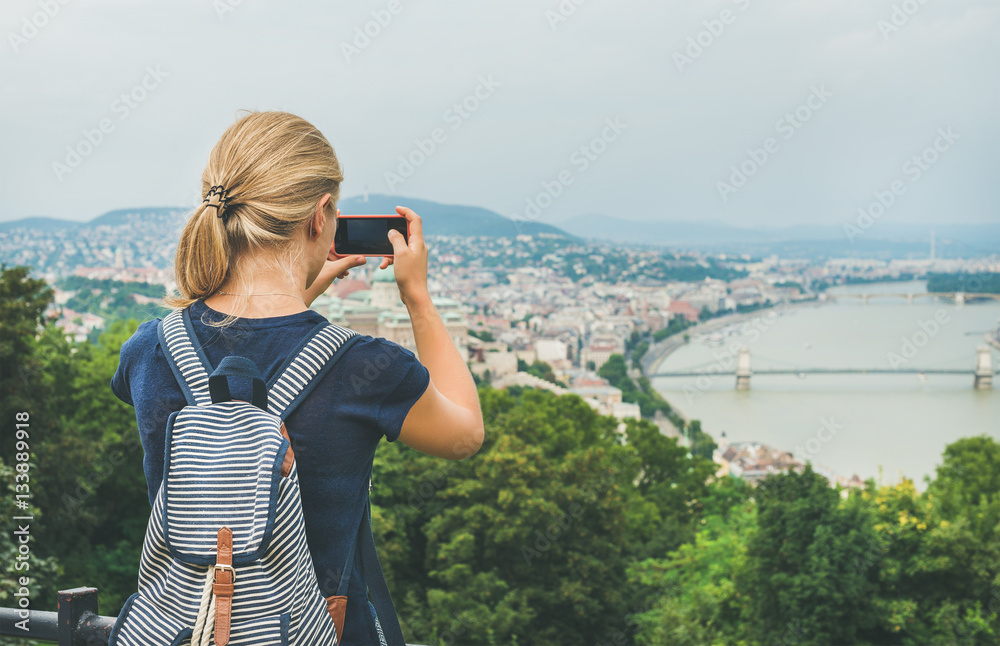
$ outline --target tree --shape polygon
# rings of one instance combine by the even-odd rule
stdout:
[[[746,596],[737,587],[737,577],[745,569],[746,551],[745,536],[754,530],[756,521],[755,508],[748,500],[748,486],[740,480],[728,478],[712,484],[706,502],[706,512],[694,541],[682,545],[663,559],[646,559],[629,568],[630,583],[638,589],[646,602],[637,606],[638,611],[631,622],[636,642],[642,646],[659,646],[663,644],[682,646],[701,646],[707,644],[746,645],[747,630],[741,618]]]
[[[485,342],[491,342],[495,341],[495,338],[491,331],[487,330],[481,330],[469,329],[468,334]]]
[[[709,494],[708,482],[716,470],[714,463],[699,456],[689,457],[686,449],[678,445],[676,439],[664,436],[656,425],[648,421],[629,419],[626,423],[626,448],[630,450],[637,465],[633,491],[637,494],[632,508],[630,550],[638,559],[662,555],[694,539],[696,526],[701,517],[702,502]]]
[[[376,456],[376,485],[373,495],[384,527],[376,528],[394,548],[382,559],[402,600],[400,614],[408,635],[416,642],[478,644],[514,642],[578,645],[615,632],[623,625],[633,596],[625,584],[627,564],[650,547],[644,536],[665,534],[664,544],[677,545],[678,526],[690,526],[698,508],[686,503],[705,489],[706,468],[648,422],[629,421],[624,445],[615,418],[599,415],[577,395],[560,396],[533,388],[498,390],[482,388],[479,395],[487,424],[485,445],[474,458],[446,464],[397,446]]]
[[[136,328],[137,322],[117,321],[102,335],[98,344],[69,342],[56,328],[47,329],[39,341],[38,354],[46,368],[43,382],[44,390],[50,393],[42,420],[46,427],[35,448],[37,463],[37,488],[33,490],[38,505],[45,511],[37,530],[40,555],[57,557],[64,571],[59,587],[95,586],[100,590],[102,608],[117,609],[135,589],[139,558],[149,511],[140,444],[133,409],[115,398],[108,384],[117,367],[120,347]],[[55,589],[46,601],[53,604]]]
[[[746,595],[745,615],[757,639],[764,643],[831,644],[856,643],[859,632],[875,623],[871,608],[865,601],[873,592],[864,572],[854,566],[876,541],[872,518],[865,504],[854,495],[842,503],[839,494],[807,464],[802,474],[792,471],[767,477],[757,487],[754,496],[757,506],[757,530],[747,537],[747,566],[740,586]]]
[[[691,443],[691,454],[708,460],[712,460],[715,451],[718,447],[710,435],[702,431],[700,420],[691,420],[684,431]]]
[[[1000,523],[1000,443],[984,435],[976,437],[961,439],[947,446],[944,453],[943,462],[937,469],[937,478],[929,484],[928,493],[937,498],[941,515],[947,519],[954,519],[964,514],[968,517],[977,535],[984,540],[990,537]]]
[[[20,266],[11,268],[0,264],[0,327],[4,331],[0,338],[0,413],[2,417],[3,439],[0,445],[0,455],[10,463],[14,438],[14,413],[21,411],[30,412],[38,398],[37,384],[42,374],[42,368],[35,355],[36,338],[43,322],[45,311],[53,299],[52,291],[43,280],[30,278],[29,267]]]

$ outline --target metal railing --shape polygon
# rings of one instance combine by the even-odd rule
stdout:
[[[96,588],[82,587],[58,592],[57,597],[57,611],[40,611],[12,608],[0,608],[0,635],[25,639],[54,642],[62,646],[106,646],[116,618],[98,615],[98,592]]]
[[[101,616],[98,612],[98,592],[97,588],[81,587],[57,592],[57,611],[41,611],[11,608],[0,608],[0,636],[58,643],[59,646],[106,646],[117,617]]]

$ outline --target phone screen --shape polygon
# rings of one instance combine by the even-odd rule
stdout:
[[[393,254],[393,247],[387,236],[389,229],[395,229],[401,233],[408,242],[406,218],[398,215],[388,216],[373,216],[355,217],[341,215],[337,220],[337,227],[334,240],[334,252],[341,256],[352,255],[384,256]]]

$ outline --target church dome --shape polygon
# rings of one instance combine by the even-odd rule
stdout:
[[[395,283],[394,271],[393,270],[393,265],[390,265],[384,270],[375,269],[372,281],[373,283],[377,283],[381,282],[386,283]]]

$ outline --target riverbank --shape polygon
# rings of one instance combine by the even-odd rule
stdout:
[[[661,362],[674,351],[685,344],[684,336],[705,335],[733,325],[739,325],[775,312],[779,315],[784,312],[808,306],[818,306],[826,301],[815,299],[807,300],[780,304],[775,306],[744,313],[734,313],[700,322],[678,334],[651,345],[641,360],[642,374],[648,378],[654,377]]]
[[[790,468],[801,468],[805,462],[792,456],[786,449],[776,448],[761,442],[739,442],[736,446],[744,447],[733,454],[724,432],[720,438],[703,429],[699,429],[719,447],[711,458],[719,465],[718,475],[738,475],[749,482],[755,482],[767,474]],[[772,321],[783,313],[809,306],[817,307],[832,300],[810,299],[742,313],[736,313],[701,322],[650,347],[640,363],[642,367],[641,374],[648,379],[654,376],[661,362],[679,348],[687,344],[685,337],[703,336],[734,326],[740,326],[764,319]],[[846,486],[858,486],[860,480],[856,474],[849,479],[824,466],[814,465],[816,469],[831,481]],[[683,445],[690,445],[682,431],[669,432],[677,426],[665,418],[653,421],[669,436],[675,437]],[[781,461],[752,459],[735,460],[746,447],[751,447],[754,454],[781,455]],[[691,423],[691,418],[677,407],[674,402],[668,401],[674,415],[683,421],[684,427]],[[727,461],[726,455],[733,459]]]
[[[674,350],[649,376],[658,392],[688,418],[701,420],[704,429],[720,441],[763,443],[829,468],[834,474],[854,474],[886,483],[909,477],[919,489],[924,476],[933,477],[945,446],[961,438],[984,434],[1000,440],[1000,395],[994,390],[975,390],[973,386],[977,347],[995,339],[1000,303],[984,301],[959,305],[949,300],[891,298],[872,299],[867,305],[854,298],[831,299],[820,308],[799,308],[785,316],[759,319],[762,328],[758,334],[754,322],[743,331],[744,321],[700,336],[693,327],[691,342]],[[731,352],[743,344],[751,350],[754,371],[749,391],[736,391]],[[882,285],[892,293],[921,292],[923,284]],[[900,356],[906,360],[900,375],[885,373]],[[868,285],[844,291],[851,294],[877,292],[878,286]],[[848,374],[823,374],[825,369],[857,370]],[[907,351],[915,334],[920,346],[917,353]],[[805,370],[787,374],[765,374],[785,368]],[[998,358],[996,345],[990,344],[995,368]],[[685,372],[685,376],[667,376],[673,372]],[[947,321],[934,328],[932,321]],[[935,333],[925,341],[922,334]]]

